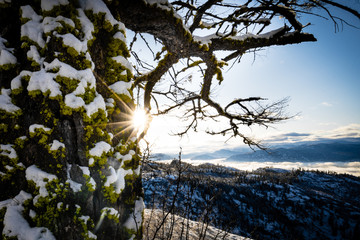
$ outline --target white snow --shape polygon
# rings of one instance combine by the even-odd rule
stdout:
[[[11,99],[9,95],[10,95],[11,91],[10,89],[1,89],[0,100],[0,109],[5,110],[7,112],[11,113],[15,113],[15,112],[20,110],[20,108],[15,105],[11,102]]]
[[[127,59],[122,56],[119,55],[119,56],[112,57],[113,60],[120,64],[124,67],[131,71],[132,72],[133,72],[133,68],[131,64]]]
[[[5,46],[5,42],[6,44],[7,40],[1,37],[0,38],[0,65],[12,64],[16,64],[17,63],[17,59],[13,54],[13,48],[8,48]]]
[[[141,199],[135,201],[135,206],[133,214],[128,218],[124,225],[126,228],[135,230],[135,231],[141,226],[142,220],[142,214],[144,210],[145,206],[144,203],[143,198],[139,198]]]
[[[116,217],[117,219],[120,215],[119,212],[115,209],[113,208],[105,207],[101,210],[102,214],[108,215],[112,215]]]
[[[76,109],[85,106],[85,102],[84,101],[81,97],[77,97],[74,93],[70,93],[65,96],[65,101],[64,101],[66,105],[67,106],[71,108]]]
[[[65,104],[70,107],[75,109],[80,107],[84,107],[89,117],[100,109],[106,110],[106,104],[101,94],[97,94],[93,101],[86,105],[83,99],[77,95],[83,95],[86,91],[86,88],[95,88],[96,80],[91,70],[92,69],[77,70],[65,63],[61,62],[57,58],[49,64],[44,63],[46,64],[45,70],[55,69],[59,69],[55,76],[62,76],[67,78],[79,80],[78,85],[74,92],[70,93],[65,96]]]
[[[58,178],[54,175],[43,171],[34,165],[31,165],[31,166],[27,168],[25,172],[25,176],[28,181],[33,181],[39,189],[39,195],[35,196],[36,197],[33,200],[35,205],[40,197],[44,197],[48,196],[48,193],[45,186],[46,186],[47,183],[53,180],[57,179]]]
[[[67,78],[76,79],[80,81],[84,80],[85,82],[89,83],[91,88],[95,86],[96,80],[91,70],[89,69],[82,70],[78,70],[74,68],[68,64],[65,63],[60,61],[56,58],[50,63],[44,63],[45,65],[45,70],[47,71],[51,71],[55,69],[58,69],[57,75],[59,75]]]
[[[9,237],[14,237],[18,239],[25,240],[55,240],[55,238],[51,232],[47,228],[39,227],[31,228],[28,222],[23,218],[22,213],[24,210],[24,208],[21,204],[16,206],[10,206],[8,207],[4,217],[4,226],[2,234]]]
[[[36,47],[37,46],[32,45],[31,44],[30,49],[27,53],[27,58],[30,59],[31,59],[40,65],[42,65],[43,60],[42,59],[40,56],[40,55]]]
[[[40,22],[42,19],[42,17],[36,14],[36,12],[28,5],[21,7],[22,14],[22,18],[26,18],[31,19],[21,26],[21,37],[28,37],[28,38],[36,43],[42,48],[45,46],[45,42],[43,38],[42,39],[43,30],[42,25]]]
[[[12,64],[16,64],[17,63],[17,59],[12,53],[7,50],[3,49],[1,49],[0,54],[0,65]]]
[[[42,20],[42,17],[36,14],[36,13],[30,5],[24,5],[26,6],[21,6],[21,8],[22,18],[29,19],[34,21],[38,21]]]
[[[15,149],[12,147],[15,145],[9,144],[0,144],[0,156],[5,156],[12,159],[16,159],[17,157],[17,155]]]
[[[63,41],[63,44],[69,47],[71,47],[75,49],[78,53],[85,52],[87,51],[87,41],[81,41],[76,37],[72,34],[70,33],[68,33],[63,35],[57,34],[54,36],[61,37]]]
[[[48,11],[52,10],[55,6],[61,5],[65,5],[69,4],[68,0],[41,0],[41,7],[43,11]]]
[[[94,158],[89,158],[89,166],[92,166],[94,163]]]
[[[101,157],[103,153],[106,153],[110,151],[112,147],[111,146],[111,145],[103,141],[99,141],[101,142],[96,143],[94,147],[88,151],[91,156]]]
[[[79,14],[78,18],[81,24],[83,33],[84,33],[84,40],[87,41],[88,41],[93,38],[92,34],[94,31],[94,26],[92,22],[87,17],[82,9],[77,9]]]
[[[93,233],[90,231],[88,231],[87,236],[91,239],[97,239],[97,236]]]
[[[132,155],[130,154],[126,154],[126,155],[122,157],[123,162],[124,161],[128,161],[132,159]]]
[[[86,111],[88,116],[90,117],[91,115],[95,113],[100,109],[106,110],[106,106],[104,98],[100,94],[96,94],[96,96],[94,100],[85,106]]]
[[[109,166],[109,169],[111,173],[107,178],[106,182],[105,182],[104,186],[108,187],[111,184],[113,184],[115,192],[118,194],[122,193],[121,192],[125,187],[125,176],[129,174],[133,174],[133,172],[131,169],[127,170],[126,170],[121,167],[120,168],[116,170],[111,166]]]
[[[14,168],[14,167],[7,165],[4,167],[9,171],[13,170]]]
[[[36,212],[34,210],[30,209],[29,214],[29,215],[31,218],[35,218],[36,216]]]
[[[62,22],[72,27],[75,27],[75,23],[71,19],[61,16],[57,16],[56,18],[52,17],[45,17],[42,23],[42,25],[44,33],[49,33],[55,29],[64,25],[60,22]]]
[[[115,100],[113,98],[109,98],[107,99],[106,100],[106,106],[109,107],[114,107]]]
[[[90,176],[90,172],[89,167],[81,166],[79,166],[83,173],[85,175],[90,177],[89,182],[91,184],[93,189],[96,189],[96,184],[95,180],[91,177]]]
[[[70,176],[70,171],[72,166],[71,164],[67,164],[67,178],[66,183],[69,183],[70,187],[73,191],[73,192],[77,192],[81,191],[82,184],[79,183],[72,180]]]
[[[119,27],[119,28],[125,32],[125,25],[115,19],[106,5],[102,0],[81,0],[80,3],[83,9],[86,10],[90,10],[95,14],[101,13],[105,13],[105,19],[111,23],[114,27],[117,23]]]
[[[113,37],[116,39],[118,39],[125,43],[126,43],[126,39],[123,33],[119,31],[120,32],[115,33]]]
[[[0,202],[0,208],[7,207],[6,212],[4,218],[4,223],[3,221],[4,226],[2,234],[8,237],[14,237],[18,239],[25,240],[55,240],[55,238],[51,232],[46,228],[41,228],[37,227],[33,228],[30,227],[28,222],[26,221],[22,215],[24,208],[22,205],[25,201],[31,199],[32,195],[21,190],[20,193],[12,199],[10,199]],[[36,216],[36,213],[32,210],[29,211],[30,217]]]
[[[62,94],[60,90],[60,85],[54,80],[55,74],[46,72],[43,68],[39,71],[33,72],[31,75],[27,88],[28,91],[40,90],[41,92],[45,93],[49,91],[50,93],[50,97],[55,97],[59,95],[61,96]]]
[[[108,87],[111,89],[116,93],[119,94],[123,94],[128,96],[131,97],[130,93],[129,93],[128,89],[130,89],[133,83],[134,82],[130,82],[118,81]]]
[[[62,147],[63,148],[65,148],[65,144],[60,142],[61,141],[55,140],[53,140],[53,144],[52,142],[50,149],[51,151],[55,151]]]
[[[70,179],[69,179],[65,182],[70,184],[70,187],[75,193],[81,191],[82,184],[76,182]]]
[[[35,130],[40,128],[44,130],[46,132],[50,132],[51,130],[51,129],[44,126],[45,125],[37,124],[33,124],[29,126],[29,132],[31,133],[35,133]]]
[[[24,71],[21,71],[19,75],[12,79],[11,84],[11,89],[13,90],[18,89],[22,87],[21,78],[25,76],[30,76],[31,74],[31,72],[26,70],[22,70]]]
[[[90,172],[89,167],[81,166],[79,166],[82,171],[84,175],[90,176]]]

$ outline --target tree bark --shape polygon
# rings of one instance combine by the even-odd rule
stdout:
[[[126,60],[129,56],[125,40],[125,29],[122,23],[114,19],[106,5],[99,5],[93,8],[76,1],[62,5],[62,1],[34,1],[6,1],[0,4],[0,45],[1,49],[0,82],[1,93],[0,98],[0,177],[1,181],[0,212],[0,230],[4,238],[26,239],[32,235],[52,239],[142,239],[142,223],[143,200],[140,171],[140,155],[135,132],[129,123],[135,106],[131,88],[132,71],[131,66]]]

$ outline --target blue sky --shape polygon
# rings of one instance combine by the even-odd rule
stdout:
[[[271,129],[258,128],[246,129],[247,134],[260,139],[275,140],[291,132],[293,141],[300,140],[309,140],[321,137],[327,137],[331,138],[338,134],[345,136],[350,133],[354,136],[360,136],[360,30],[346,26],[335,34],[334,26],[331,21],[315,19],[314,24],[307,28],[307,32],[314,33],[319,41],[288,46],[272,47],[257,53],[255,61],[253,61],[253,55],[248,55],[243,58],[240,64],[235,65],[230,71],[224,74],[225,79],[223,83],[214,90],[218,100],[224,104],[238,97],[260,96],[266,98],[271,102],[289,96],[291,100],[287,109],[290,115],[300,113],[300,115],[284,123],[275,125]],[[149,133],[148,139],[153,143],[153,152],[165,152],[178,151],[181,146],[186,153],[221,148],[231,148],[241,145],[241,139],[234,139],[224,143],[228,139],[224,137],[215,137],[199,133],[192,133],[180,140],[178,137],[170,137],[169,133],[182,125],[174,118],[169,117],[168,119],[155,119]]]

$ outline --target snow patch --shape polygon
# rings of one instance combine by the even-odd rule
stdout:
[[[51,130],[51,129],[44,126],[45,125],[37,124],[32,124],[31,126],[30,124],[29,131],[31,133],[35,133],[36,129],[42,129],[46,132],[50,132]]]
[[[92,22],[87,17],[82,9],[77,9],[78,11],[78,18],[81,24],[83,33],[84,33],[84,40],[87,41],[91,40],[93,38],[92,34],[94,31],[94,26]]]
[[[119,31],[120,32],[115,33],[113,37],[116,39],[118,39],[125,43],[126,43],[126,39],[123,33]]]
[[[98,112],[99,109],[106,110],[106,106],[105,101],[102,96],[103,95],[97,94],[96,95],[95,99],[91,102],[89,104],[85,105],[85,107],[87,114],[89,117],[93,114],[97,112]]]
[[[115,209],[114,208],[104,207],[101,211],[103,216],[103,214],[108,215],[112,215],[116,217],[117,219],[120,215],[119,212]]]
[[[33,181],[39,189],[39,195],[35,196],[34,200],[33,198],[34,204],[36,204],[39,198],[48,196],[48,192],[45,187],[47,183],[56,179],[58,178],[54,175],[43,171],[34,165],[32,165],[26,169],[25,174],[27,181]]]
[[[55,240],[55,238],[51,232],[47,228],[39,227],[31,228],[28,222],[24,218],[22,214],[25,208],[21,205],[26,201],[32,198],[31,194],[21,191],[18,195],[12,199],[10,199],[0,202],[0,208],[5,207],[7,208],[6,212],[4,216],[4,223],[3,221],[4,226],[2,234],[8,237],[14,237],[18,239],[31,240],[39,239]],[[32,210],[30,210],[30,217],[34,216],[35,212]]]
[[[8,207],[4,217],[4,226],[2,234],[9,237],[14,237],[18,239],[40,239],[55,240],[55,238],[48,228],[40,227],[31,228],[29,224],[22,215],[24,208],[21,204],[16,206],[12,206]]]
[[[13,48],[7,48],[5,45],[6,42],[7,44],[7,40],[1,37],[0,38],[0,65],[12,64],[16,64],[17,63],[17,59],[16,58],[13,54]]]
[[[0,156],[5,156],[11,159],[16,159],[18,157],[16,152],[14,148],[12,147],[15,145],[9,144],[5,144],[7,145],[1,144],[0,145]]]
[[[129,82],[119,81],[109,86],[109,88],[113,90],[115,93],[119,94],[123,94],[129,96],[131,99],[131,96],[128,90],[129,89],[130,89],[133,83],[134,82]]]
[[[65,144],[60,142],[61,141],[55,140],[53,140],[53,144],[52,142],[50,149],[51,151],[55,151],[62,147],[63,148],[65,148]]]
[[[126,170],[121,167],[120,168],[116,170],[111,166],[109,167],[110,173],[110,174],[111,175],[107,176],[107,179],[104,185],[104,186],[109,187],[111,183],[112,184],[113,184],[115,192],[118,194],[122,193],[121,192],[125,187],[125,176],[129,174],[133,174],[133,172],[131,169],[127,170]]]
[[[142,214],[144,210],[145,206],[143,199],[144,198],[140,198],[140,199],[135,201],[135,205],[133,214],[128,218],[124,225],[126,228],[131,229],[137,231],[140,226],[141,226],[142,222]]]
[[[42,25],[40,22],[42,19],[42,17],[36,14],[36,12],[28,5],[21,7],[22,14],[22,18],[29,19],[31,19],[21,26],[21,37],[26,37],[33,41],[39,45],[39,47],[43,48],[45,46],[45,42],[43,38],[42,39],[43,31]]]
[[[42,65],[43,59],[41,58],[39,53],[36,47],[37,46],[32,45],[31,44],[30,49],[27,53],[27,58],[32,60],[39,64],[40,65]]]
[[[31,75],[29,83],[26,90],[31,91],[39,90],[43,93],[51,92],[50,93],[50,97],[62,96],[62,94],[60,90],[60,85],[55,81],[54,80],[55,74],[46,72],[43,68],[39,71],[33,72]]]
[[[132,72],[133,72],[133,68],[130,62],[124,57],[119,55],[119,56],[112,57],[113,60],[120,64],[124,67],[131,71]]]
[[[64,101],[66,105],[67,106],[71,108],[76,109],[85,106],[85,104],[84,100],[80,97],[76,96],[74,93],[70,93],[65,96],[65,101]]]
[[[41,0],[41,7],[43,11],[48,11],[52,10],[55,6],[64,5],[65,5],[69,4],[68,0]]]
[[[70,33],[68,33],[63,35],[57,34],[54,36],[61,37],[63,41],[63,44],[69,47],[71,47],[75,49],[78,53],[85,52],[87,51],[87,41],[82,42],[76,37],[72,34]]]
[[[13,104],[11,101],[10,95],[11,91],[10,89],[1,89],[0,100],[0,109],[4,110],[5,111],[10,113],[14,113],[20,110],[20,108]]]
[[[49,33],[59,27],[61,27],[63,26],[62,22],[72,27],[75,27],[75,23],[71,19],[61,16],[57,16],[56,18],[52,17],[45,17],[42,23],[42,25],[44,33]]]
[[[125,25],[115,19],[106,5],[102,0],[83,0],[79,2],[84,10],[89,10],[93,12],[95,14],[101,13],[105,13],[105,19],[110,22],[112,26],[118,25],[120,29],[121,30],[125,32]]]
[[[107,153],[108,152],[112,149],[110,144],[107,143],[103,141],[96,143],[94,148],[93,146],[93,148],[89,150],[89,154],[92,156],[99,157],[101,157],[103,153]]]

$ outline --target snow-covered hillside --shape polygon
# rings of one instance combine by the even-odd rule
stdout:
[[[155,163],[151,162],[143,166],[143,175],[145,195],[145,200],[147,208],[163,209],[189,219],[205,223],[235,234],[256,239],[353,239],[360,235],[360,178],[349,175],[328,174],[321,172],[311,172],[300,170],[291,171],[279,169],[265,168],[250,172],[241,171],[209,164],[194,166],[174,160],[171,164]]]

